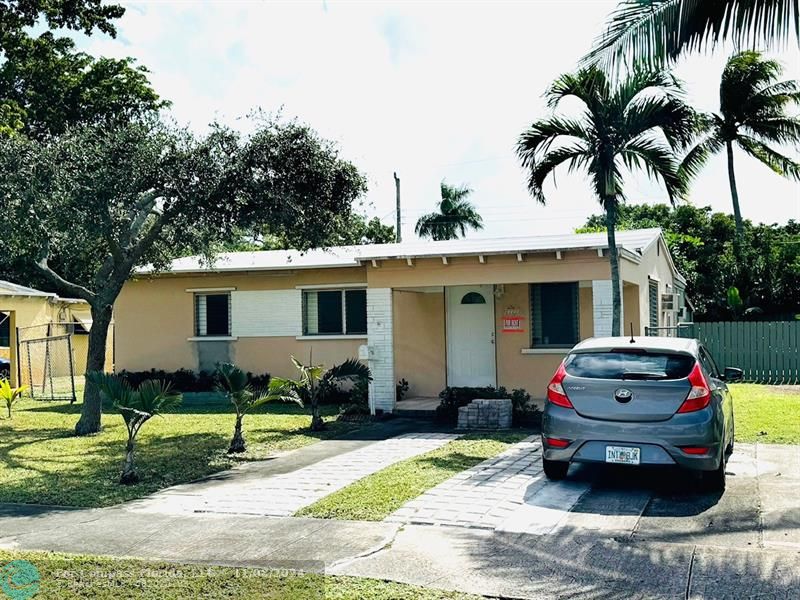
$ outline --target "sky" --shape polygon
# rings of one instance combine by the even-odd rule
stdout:
[[[401,179],[403,239],[411,238],[417,217],[436,208],[441,180],[474,189],[471,198],[486,223],[485,229],[469,237],[565,233],[579,226],[599,208],[583,175],[561,171],[545,185],[546,206],[536,205],[527,192],[524,173],[514,153],[515,141],[528,124],[548,114],[542,95],[553,78],[574,68],[602,27],[617,0],[533,0],[526,2],[377,2],[296,1],[292,2],[156,0],[124,3],[128,11],[117,23],[119,34],[115,40],[100,33],[78,39],[80,48],[94,55],[135,58],[150,69],[152,85],[161,96],[172,101],[171,116],[202,134],[213,119],[247,130],[246,115],[256,108],[298,118],[338,143],[343,157],[355,163],[369,179],[365,211],[388,224],[395,224],[394,171]],[[742,214],[753,221],[771,223],[800,218],[800,184],[780,178],[748,156],[735,155]],[[722,47],[713,54],[691,56],[681,61],[675,71],[686,83],[689,101],[698,109],[717,110],[719,78],[730,48]],[[725,157],[714,158],[692,187],[690,202],[731,213]],[[666,191],[640,174],[627,178],[625,191],[630,202],[666,203]],[[771,54],[784,64],[786,78],[800,78],[800,51],[795,47]]]

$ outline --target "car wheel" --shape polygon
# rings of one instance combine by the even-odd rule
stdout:
[[[725,473],[726,463],[725,456],[723,455],[720,460],[719,468],[713,471],[704,472],[702,478],[703,487],[707,490],[714,492],[724,492],[726,485],[726,471]]]
[[[567,474],[569,466],[569,462],[548,460],[543,458],[543,467],[545,475],[550,480],[561,480],[565,478]]]

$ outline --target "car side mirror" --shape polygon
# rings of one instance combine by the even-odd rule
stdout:
[[[724,380],[727,382],[735,382],[743,380],[743,370],[739,368],[729,367],[724,368]]]

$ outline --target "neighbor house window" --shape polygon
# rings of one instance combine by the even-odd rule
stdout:
[[[10,346],[10,315],[0,312],[0,347],[6,347]]]
[[[230,336],[231,327],[230,308],[230,295],[226,293],[197,293],[195,297],[195,336]]]
[[[341,289],[338,290],[303,291],[303,307],[304,335],[361,335],[367,333],[366,298],[366,289]]]
[[[532,347],[549,348],[570,348],[579,341],[579,305],[578,286],[577,282],[531,284],[530,292],[532,333]]]

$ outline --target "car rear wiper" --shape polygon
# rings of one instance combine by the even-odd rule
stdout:
[[[663,372],[638,372],[631,371],[622,373],[622,380],[658,380],[667,379],[667,374]]]

